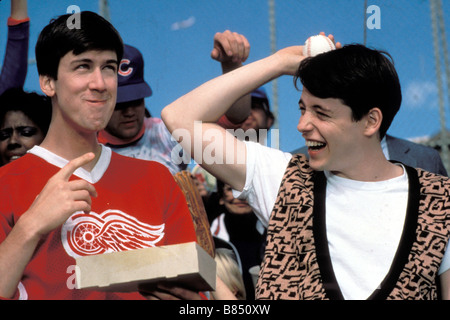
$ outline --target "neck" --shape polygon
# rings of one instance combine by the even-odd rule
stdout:
[[[358,155],[354,155],[353,161],[347,166],[346,170],[330,171],[334,174],[344,178],[360,181],[374,182],[387,180],[403,175],[403,168],[388,161],[385,156],[380,145],[375,148],[358,151]]]
[[[92,133],[82,134],[78,132],[69,130],[59,130],[50,126],[47,134],[40,146],[52,152],[61,157],[70,161],[86,153],[91,152],[95,153],[95,159],[82,167],[88,171],[91,171],[94,167],[101,154],[101,146],[98,142],[96,132]]]

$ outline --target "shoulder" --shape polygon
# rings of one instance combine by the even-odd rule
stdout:
[[[420,179],[424,181],[430,181],[445,184],[445,185],[450,184],[450,178],[446,176],[443,176],[439,174],[431,172],[427,170],[419,168],[415,168],[415,169],[417,172]]]
[[[245,141],[247,152],[250,156],[249,160],[257,160],[260,162],[264,162],[268,164],[272,163],[277,166],[280,161],[286,164],[291,160],[292,154],[288,152],[284,152],[284,151],[266,146],[256,142]]]
[[[166,166],[161,163],[156,161],[139,159],[121,155],[114,152],[113,151],[109,171],[115,181],[121,181],[129,183],[138,183],[147,185],[152,188],[156,186],[163,188],[172,186],[175,181],[174,176]]]
[[[438,151],[434,148],[410,141],[386,135],[386,140],[391,159],[397,160],[409,166],[423,168],[423,169],[443,175],[447,175],[447,172]]]
[[[305,164],[309,164],[309,162],[308,158],[305,154],[301,153],[297,153],[293,155],[290,161],[292,163],[298,163]]]
[[[111,158],[111,165],[114,169],[114,170],[120,167],[122,171],[125,171],[129,173],[134,172],[140,173],[149,172],[156,172],[164,175],[168,174],[171,175],[170,171],[162,164],[156,161],[139,159],[119,154],[113,151]],[[126,168],[126,170],[123,169]]]
[[[404,139],[402,139],[390,136],[387,135],[386,138],[387,144],[390,145],[395,148],[395,147],[399,147],[408,148],[411,153],[419,155],[423,157],[428,156],[439,156],[439,152],[436,150],[430,147]]]
[[[159,118],[149,117],[151,118],[145,118],[144,121],[144,125],[147,130],[154,128],[166,128],[164,122]]]
[[[150,117],[151,118],[146,118],[144,119],[144,123],[146,134],[151,136],[152,137],[158,137],[158,139],[169,139],[170,141],[171,135],[171,134],[162,120],[163,119]]]
[[[263,184],[279,183],[286,169],[292,158],[292,154],[273,148],[268,147],[255,142],[250,142],[246,141],[247,157],[246,185],[259,182]]]
[[[174,177],[167,167],[160,163],[155,161],[138,159],[125,156],[113,152],[108,170],[108,172],[102,180],[104,186],[108,186],[108,184],[113,184],[120,188],[126,189],[131,188],[131,189],[138,188],[139,192],[147,192],[143,190],[158,191],[160,195],[168,190],[173,190],[174,186],[176,183]]]
[[[449,177],[434,173],[428,171],[420,168],[414,168],[416,169],[419,180],[423,192],[430,192],[437,196],[440,195],[450,199],[450,179]]]
[[[36,156],[32,154],[27,154],[8,164],[4,165],[0,168],[0,179],[6,176],[17,176],[28,173],[34,168],[38,168],[42,169],[45,161]]]
[[[18,201],[15,205],[21,206],[33,201],[36,195],[41,191],[43,186],[47,183],[48,179],[56,173],[59,169],[59,168],[32,154],[27,154],[0,168],[0,185],[2,189],[2,199],[8,196],[15,202]]]
[[[420,189],[420,211],[424,213],[423,218],[427,220],[429,225],[435,222],[439,223],[443,223],[448,227],[444,227],[444,229],[449,227],[450,221],[450,180],[448,177],[426,171],[422,169],[416,169],[418,174]]]

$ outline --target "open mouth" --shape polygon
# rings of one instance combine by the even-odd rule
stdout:
[[[309,150],[316,151],[323,149],[326,145],[326,143],[315,141],[306,141],[306,146],[307,146]]]

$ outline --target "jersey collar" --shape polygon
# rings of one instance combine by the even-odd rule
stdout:
[[[109,166],[111,159],[112,154],[111,149],[101,144],[102,149],[100,157],[94,168],[90,172],[82,168],[78,168],[74,173],[74,175],[91,183],[95,183],[99,181],[102,177],[106,171]],[[40,146],[35,146],[27,152],[37,156],[43,159],[49,163],[56,166],[60,168],[64,167],[69,161]]]

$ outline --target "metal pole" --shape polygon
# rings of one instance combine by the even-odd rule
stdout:
[[[110,16],[108,1],[109,0],[99,0],[99,14],[104,18],[109,21],[111,21]]]
[[[439,41],[437,16],[438,16],[437,0],[430,0],[431,15],[432,25],[433,43],[435,59],[438,91],[439,111],[440,116],[441,132],[440,136],[441,154],[442,159],[445,167],[449,171],[449,148],[448,144],[446,124],[444,104],[443,91],[443,87],[441,71]]]
[[[367,27],[366,23],[367,19],[367,0],[365,0],[364,3],[364,15],[363,28],[363,42],[364,46],[366,46],[367,40]]]
[[[276,32],[275,9],[275,0],[268,0],[269,12],[270,39],[271,49],[272,54],[276,52]],[[275,118],[273,126],[274,129],[279,129],[279,119],[278,121],[279,116],[278,99],[278,82],[276,78],[272,82],[272,94],[273,92],[272,99],[273,113]],[[278,130],[278,137],[275,141],[271,141],[271,147],[279,149],[279,130]]]
[[[449,56],[447,44],[447,39],[445,29],[445,25],[442,4],[442,0],[438,0],[436,1],[437,7],[437,18],[439,27],[440,41],[442,45],[443,60],[445,73],[445,77],[447,84],[447,95],[448,99],[447,102],[450,103],[450,73]]]

